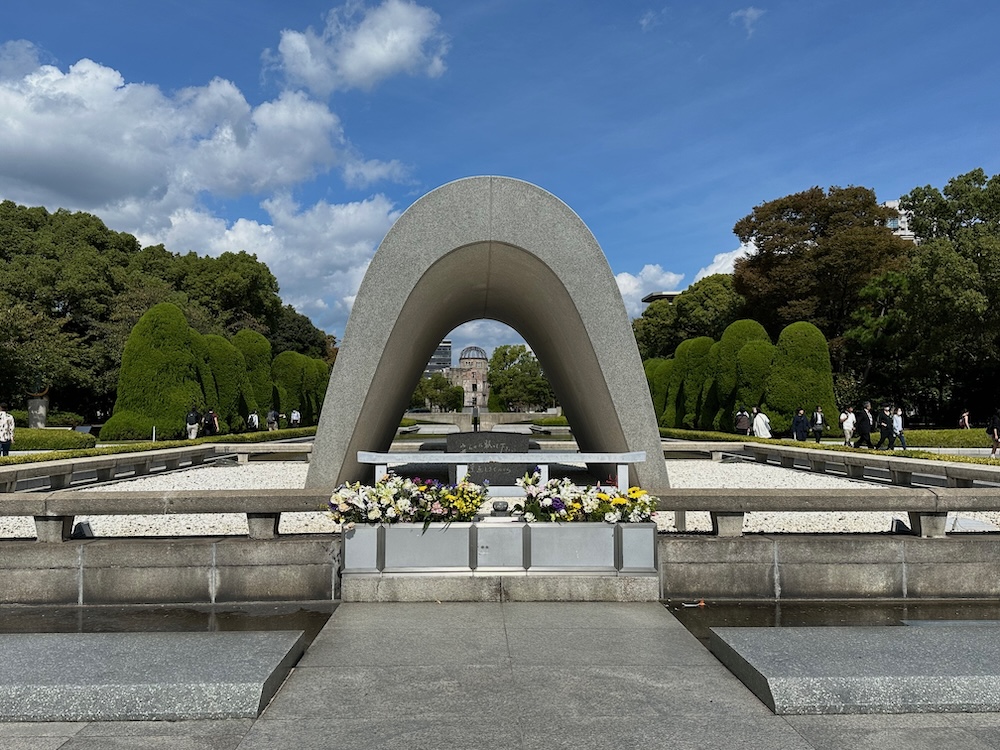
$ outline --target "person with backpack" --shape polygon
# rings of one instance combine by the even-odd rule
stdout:
[[[276,431],[278,428],[278,412],[273,408],[267,412],[266,421],[268,431]]]
[[[201,416],[193,404],[186,416],[186,426],[188,439],[193,440],[198,437],[199,425],[201,421]]]
[[[213,436],[218,434],[219,428],[218,418],[214,410],[210,408],[204,418],[204,427],[206,436]]]
[[[247,423],[250,430],[255,431],[259,429],[259,415],[255,412],[251,412],[248,416]]]

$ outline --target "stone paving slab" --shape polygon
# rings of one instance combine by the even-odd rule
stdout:
[[[1000,628],[987,626],[944,625],[933,627],[860,627],[712,628],[709,643],[712,652],[776,714],[878,714],[940,712],[1000,712]]]
[[[0,634],[0,721],[47,721],[51,722],[255,718],[263,710],[304,650],[303,631],[188,633],[76,633]]]

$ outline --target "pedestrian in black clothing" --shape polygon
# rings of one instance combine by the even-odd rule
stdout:
[[[791,427],[794,439],[797,441],[806,441],[810,426],[808,421],[804,414],[804,408],[800,407],[793,418]]]
[[[881,450],[884,443],[888,449],[893,442],[893,434],[891,406],[885,405],[875,421],[880,433],[880,438],[875,447],[876,450]]]
[[[874,448],[871,440],[871,433],[875,423],[871,410],[871,406],[870,402],[864,402],[862,411],[857,414],[857,419],[855,427],[858,437],[854,444],[854,448],[859,448],[863,442],[869,450]]]
[[[810,422],[810,429],[813,433],[817,444],[821,442],[821,438],[823,433],[828,427],[827,421],[821,406],[817,405],[815,410],[812,415]]]

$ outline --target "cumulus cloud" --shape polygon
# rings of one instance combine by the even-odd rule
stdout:
[[[753,6],[752,6],[732,12],[729,17],[730,24],[742,23],[747,33],[747,39],[753,35],[757,21],[767,12]]]
[[[444,72],[449,40],[439,29],[440,18],[433,10],[405,0],[384,0],[379,6],[369,9],[356,1],[330,11],[322,31],[309,28],[304,31],[283,30],[277,53],[265,52],[265,58],[282,73],[290,84],[304,87],[314,94],[326,97],[334,91],[355,88],[369,90],[382,80],[401,73],[438,77]]]
[[[633,318],[640,316],[644,307],[641,299],[648,294],[654,292],[676,290],[678,285],[683,279],[683,275],[663,270],[659,264],[646,264],[637,276],[623,271],[615,276],[616,281],[623,298],[628,315]]]
[[[732,251],[715,255],[711,264],[701,269],[696,275],[694,281],[697,281],[710,275],[721,273],[732,273],[735,261],[740,258],[745,257],[755,252],[756,247],[752,242],[747,244],[742,244],[736,249]]]
[[[320,202],[306,208],[300,207],[288,194],[280,194],[261,203],[271,221],[264,223],[242,218],[231,225],[203,210],[182,209],[171,215],[169,228],[155,237],[139,238],[146,243],[154,240],[179,253],[194,248],[202,254],[217,256],[225,252],[251,251],[272,270],[278,280],[283,301],[310,317],[318,327],[342,335],[355,295],[376,247],[399,214],[390,201],[380,194],[362,201],[340,204]]]
[[[647,32],[662,24],[665,10],[653,11],[655,10],[646,10],[640,17],[639,24],[643,32]]]

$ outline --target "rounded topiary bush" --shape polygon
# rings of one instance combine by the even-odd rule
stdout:
[[[676,347],[672,361],[673,365],[670,369],[669,383],[664,402],[664,407],[660,422],[661,426],[671,428],[678,428],[682,427],[685,404],[684,391],[684,386],[687,369],[689,365],[689,352],[693,340],[689,339],[682,342]]]
[[[712,427],[716,429],[728,431],[732,429],[733,420],[740,405],[737,398],[738,375],[737,370],[737,354],[748,342],[758,340],[770,343],[770,339],[764,327],[755,320],[743,319],[734,322],[727,327],[720,338],[715,373],[715,385],[718,404]],[[748,408],[755,404],[741,404]]]
[[[719,400],[717,378],[719,366],[720,348],[720,342],[714,342],[707,356],[707,365],[705,378],[699,400],[697,427],[705,430],[718,429],[717,418],[719,410]]]
[[[97,441],[93,435],[66,429],[41,429],[19,428],[15,432],[15,439],[14,446],[16,450],[72,450],[94,448]]]
[[[102,427],[101,440],[112,440],[150,438],[154,424],[159,438],[179,438],[185,435],[185,415],[192,404],[201,405],[204,401],[202,386],[204,364],[199,362],[199,351],[205,351],[199,334],[189,327],[182,311],[171,303],[162,303],[153,307],[142,316],[130,334],[123,351],[116,401],[112,417]]]
[[[674,363],[672,359],[658,360],[658,364],[654,369],[652,377],[651,392],[654,410],[656,414],[658,422],[662,419],[664,412],[668,392],[672,375],[672,371]]]
[[[260,415],[262,425],[264,416],[271,406],[272,390],[273,386],[271,377],[272,349],[270,343],[261,333],[247,329],[240,331],[232,337],[231,342],[243,355],[249,380]]]
[[[222,336],[207,335],[203,337],[208,353],[208,357],[217,391],[217,412],[220,422],[220,432],[241,431],[245,428],[245,415],[252,411],[257,411],[257,404],[248,374],[244,356],[236,347]]]
[[[769,415],[773,430],[783,432],[789,430],[796,409],[802,407],[809,416],[818,404],[822,407],[831,428],[839,423],[833,388],[832,370],[827,342],[821,331],[814,325],[804,321],[791,324],[782,330],[775,348],[774,362],[767,379],[765,399],[770,409]]]
[[[276,356],[271,365],[271,373],[273,382],[278,395],[277,409],[288,416],[293,409],[298,409],[301,413],[305,405],[306,397],[304,387],[306,383],[306,372],[311,368],[309,358],[299,353],[291,351],[285,351]]]
[[[769,340],[753,340],[746,343],[738,352],[736,358],[737,367],[736,406],[744,406],[749,410],[754,406],[760,406],[770,415],[765,403],[765,393],[768,374],[771,368],[776,348]]]
[[[712,338],[705,336],[691,339],[687,352],[687,362],[684,374],[683,391],[683,415],[681,415],[681,401],[677,406],[680,426],[690,429],[698,427],[698,417],[702,392],[711,369],[710,351],[715,343]]]

